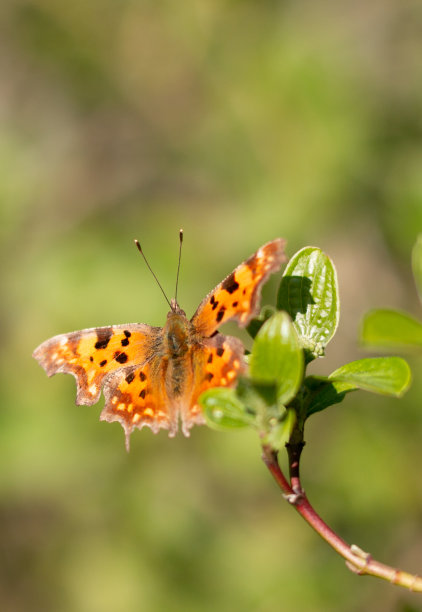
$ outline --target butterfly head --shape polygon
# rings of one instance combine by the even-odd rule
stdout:
[[[181,309],[177,302],[178,301],[174,298],[173,297],[170,301],[170,305],[171,309],[168,314],[167,316],[168,318],[174,315],[174,314],[186,316],[186,315],[185,311]]]

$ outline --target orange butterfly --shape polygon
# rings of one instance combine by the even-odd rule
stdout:
[[[242,328],[256,315],[259,308],[261,286],[271,274],[277,271],[286,259],[283,239],[277,239],[266,244],[239,266],[202,301],[190,322],[174,298],[164,327],[154,327],[144,324],[132,324],[93,328],[56,336],[43,343],[32,353],[49,376],[59,373],[69,373],[75,376],[77,383],[77,405],[91,405],[97,402],[103,385],[105,404],[100,419],[110,422],[119,421],[125,430],[127,449],[133,428],[149,426],[155,434],[162,428],[169,430],[169,437],[176,434],[180,415],[183,433],[189,437],[189,429],[195,424],[204,424],[205,420],[198,399],[202,392],[211,387],[231,387],[235,385],[238,375],[245,372],[244,349],[240,339],[218,333],[219,325],[235,319]]]

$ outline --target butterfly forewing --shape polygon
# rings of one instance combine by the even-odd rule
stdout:
[[[45,370],[49,376],[59,373],[69,373],[75,376],[77,383],[77,398],[76,403],[89,405],[98,401],[104,379],[108,374],[125,366],[144,363],[154,351],[161,329],[142,324],[129,324],[107,327],[93,328],[56,336],[48,340],[35,349],[33,355]]]
[[[258,312],[261,287],[269,275],[277,271],[286,259],[284,251],[285,240],[277,239],[264,245],[251,257],[241,264],[202,301],[191,320],[199,333],[207,337],[212,335],[222,323],[232,320],[236,320],[240,326],[245,326]]]

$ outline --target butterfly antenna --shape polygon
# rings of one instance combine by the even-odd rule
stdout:
[[[176,281],[175,296],[175,301],[177,305],[177,299],[178,285],[180,268],[181,260],[181,255],[183,239],[183,229],[179,229],[179,253],[178,264]]]
[[[162,292],[165,298],[171,309],[171,310],[175,310],[174,309],[162,287],[157,277],[153,271],[147,260],[145,255],[139,242],[136,238],[134,241],[136,246],[141,254],[148,268],[156,281]]]

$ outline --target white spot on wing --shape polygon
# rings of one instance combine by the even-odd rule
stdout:
[[[264,251],[262,247],[260,247],[257,252],[256,254],[258,259],[262,259],[265,255]]]

